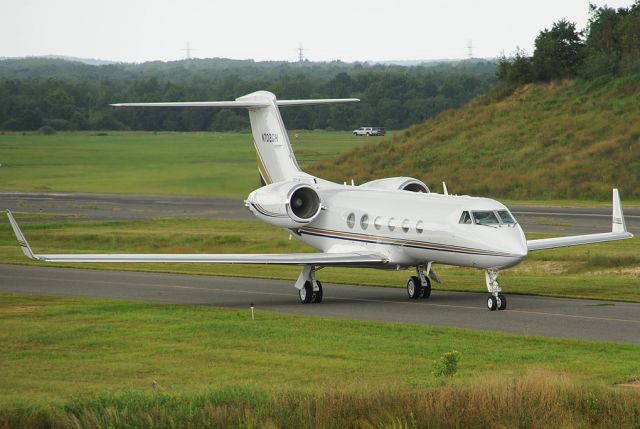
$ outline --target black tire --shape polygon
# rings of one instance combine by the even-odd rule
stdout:
[[[413,276],[408,279],[407,285],[407,294],[410,299],[417,299],[421,297],[422,291],[422,286],[420,280],[417,276]]]
[[[316,281],[317,287],[318,285],[318,290],[314,292],[313,293],[312,303],[321,303],[323,298],[323,290],[322,285],[320,281]]]
[[[492,295],[490,295],[487,299],[487,307],[490,311],[494,311],[497,309],[498,305],[496,297]]]
[[[299,290],[299,296],[301,303],[306,304],[311,303],[313,298],[313,288],[311,282],[307,281],[305,283],[303,288]]]
[[[427,276],[426,278],[425,276],[427,284],[423,286],[423,291],[421,297],[421,298],[426,299],[427,299],[430,297],[432,289],[430,280]]]
[[[505,295],[499,294],[498,297],[498,310],[505,310],[507,306],[507,300]]]

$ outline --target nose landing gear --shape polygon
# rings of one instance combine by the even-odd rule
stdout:
[[[490,294],[490,295],[487,299],[487,307],[490,311],[501,310],[505,310],[507,306],[507,300],[505,296],[500,293],[501,289],[498,283],[497,279],[499,274],[498,270],[492,269],[487,269],[485,272],[485,277],[487,288]]]

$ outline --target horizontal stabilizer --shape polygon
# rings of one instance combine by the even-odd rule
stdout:
[[[141,103],[119,103],[111,104],[112,107],[150,107],[173,108],[245,108],[252,109],[268,107],[273,105],[272,102],[266,99],[255,99],[251,100],[219,101],[187,102],[163,102]],[[354,98],[346,99],[319,99],[297,100],[275,100],[277,106],[293,106],[316,105],[356,102],[361,100]]]
[[[250,101],[232,101],[188,102],[163,102],[141,103],[122,103],[110,104],[114,107],[188,107],[221,108],[260,108],[272,105],[268,100],[252,100]]]
[[[384,256],[371,252],[335,253],[308,253],[286,254],[38,254],[34,254],[31,249],[11,212],[7,209],[7,215],[24,254],[31,259],[46,262],[83,263],[213,263],[236,264],[264,264],[297,265],[342,266],[373,266],[386,264],[387,260]]]
[[[333,104],[359,102],[360,100],[356,98],[348,98],[344,99],[317,99],[295,100],[276,100],[278,106],[299,106],[310,105]]]

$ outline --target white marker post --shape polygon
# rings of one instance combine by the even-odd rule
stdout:
[[[251,310],[252,320],[255,320],[255,316],[254,305],[252,302],[250,305]]]

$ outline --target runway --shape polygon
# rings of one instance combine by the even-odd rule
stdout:
[[[511,295],[506,291],[509,303],[506,311],[489,312],[485,306],[486,293],[470,293],[434,291],[430,300],[408,300],[405,289],[324,284],[324,301],[320,304],[300,305],[295,288],[290,281],[181,275],[6,265],[0,265],[0,292],[7,292],[149,301],[184,304],[197,304],[244,309],[248,312],[250,303],[254,303],[259,319],[261,311],[273,311],[312,316],[462,328],[530,335],[640,344],[640,304]]]
[[[8,209],[17,213],[50,214],[62,215],[55,221],[92,220],[107,221],[161,218],[206,218],[256,220],[255,216],[245,207],[243,201],[229,198],[162,196],[98,194],[64,193],[0,193],[0,210]],[[563,235],[584,234],[611,231],[611,208],[574,208],[515,205],[509,207],[527,233],[551,233]],[[633,233],[640,234],[640,208],[626,208],[625,214],[628,230]],[[34,215],[30,220],[28,216],[20,221],[43,221]]]

